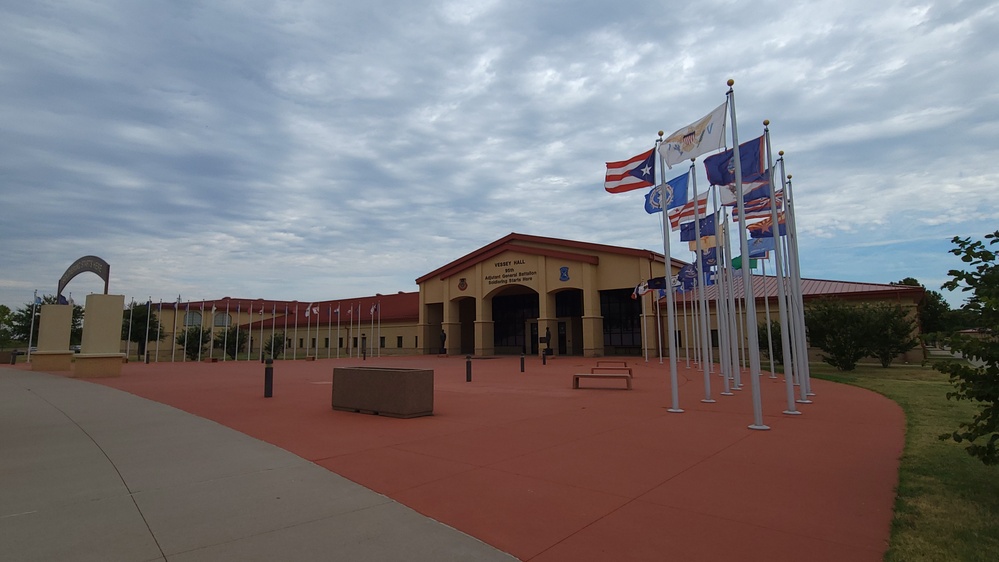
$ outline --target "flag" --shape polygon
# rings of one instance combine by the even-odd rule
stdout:
[[[742,269],[742,264],[743,260],[741,255],[732,259],[732,265],[733,269],[738,270]],[[751,270],[756,268],[758,263],[756,259],[749,259],[749,267]]]
[[[760,221],[746,226],[748,231],[749,230],[751,238],[760,238],[773,237],[772,219],[768,217]],[[778,215],[779,235],[782,236],[786,235],[786,226],[783,212],[779,212]]]
[[[647,280],[647,284],[650,289],[655,289],[660,290],[665,289],[669,286],[667,281],[665,277],[655,277]]]
[[[680,241],[696,241],[696,226],[697,222],[691,221],[687,223],[680,224]],[[712,214],[699,220],[700,226],[700,233],[702,236],[715,234],[715,215]]]
[[[636,299],[645,294],[649,292],[650,289],[647,283],[644,281],[636,286],[631,297],[632,299]]]
[[[340,306],[338,303],[338,305],[334,311],[333,312],[334,314],[339,315],[340,311]]]
[[[707,236],[702,236],[700,242],[701,248],[715,247],[724,244],[724,235],[720,232],[715,232],[717,233]],[[697,251],[697,240],[688,241],[688,247],[689,251],[693,252]]]
[[[314,306],[312,310],[313,310],[313,314],[318,315],[320,310],[321,309],[317,306]]]
[[[377,304],[372,304],[369,311],[371,316],[375,316],[374,315],[377,309]]]
[[[624,161],[612,162],[607,162],[607,169],[605,179],[605,190],[610,193],[620,193],[651,186],[653,185],[655,176],[655,148]]]
[[[57,302],[58,304],[63,305],[68,305],[68,300],[62,295],[58,295]]]
[[[743,178],[743,201],[746,202],[756,199],[763,198],[769,198],[770,192],[770,177],[769,170],[762,173]],[[736,197],[736,186],[733,182],[719,187],[719,199],[722,205],[733,206],[737,204]]]
[[[701,256],[702,264],[706,267],[712,267],[717,266],[717,248],[711,247],[706,249],[702,249]]]
[[[712,185],[726,185],[735,183],[734,149],[730,149],[724,152],[707,157],[704,162],[708,180]],[[763,173],[765,168],[764,158],[765,154],[764,135],[739,145],[742,179],[751,178]]]
[[[708,152],[720,149],[725,146],[725,127],[727,103],[727,101],[701,119],[672,133],[659,144],[659,151],[668,167]]]
[[[745,215],[747,220],[766,218],[771,216],[771,208],[769,196],[744,202]],[[782,209],[782,191],[775,194],[778,210]],[[733,210],[733,222],[738,222],[738,209],[736,206]]]
[[[691,201],[682,206],[669,211],[669,218],[672,230],[679,229],[682,219],[693,219],[696,215],[703,218],[706,214],[707,210],[707,199],[708,193],[706,192],[698,196],[697,201]]]
[[[672,209],[680,206],[686,203],[688,198],[687,191],[689,173],[685,173],[670,180],[664,184],[654,187],[646,196],[645,210],[650,214],[663,211],[663,198],[666,202],[665,209]],[[665,197],[662,196],[665,191]]]
[[[304,315],[307,319],[308,317],[309,319],[312,308],[312,305],[311,304],[306,307]]]
[[[36,294],[34,302],[35,305],[39,305],[43,304],[42,299],[40,296],[39,298]]]
[[[765,258],[767,252],[775,250],[775,239],[772,237],[760,238],[753,238],[748,241],[749,254],[751,258]]]
[[[678,272],[677,277],[684,290],[689,290],[696,286],[698,277],[696,266],[696,264],[689,264],[682,266]]]

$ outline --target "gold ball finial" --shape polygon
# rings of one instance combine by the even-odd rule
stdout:
[[[769,119],[765,119],[763,122],[764,126],[769,126],[770,122]]]
[[[779,156],[783,156],[785,151],[781,150],[778,152]]]
[[[659,130],[658,132],[658,136],[662,137],[664,135],[664,131],[663,130]]]
[[[788,173],[787,177],[789,180],[793,177],[791,176],[793,175],[789,174]]]
[[[728,79],[727,81],[727,85],[730,87],[732,87],[734,84],[734,80],[732,79]]]

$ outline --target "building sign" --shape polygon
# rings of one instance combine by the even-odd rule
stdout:
[[[96,256],[89,255],[80,258],[73,263],[66,271],[60,279],[58,285],[57,296],[61,296],[63,290],[66,286],[73,278],[81,273],[88,272],[92,272],[98,275],[104,282],[104,294],[108,294],[109,275],[110,265],[104,260]]]
[[[486,285],[492,286],[522,283],[532,283],[539,274],[533,263],[528,263],[529,260],[522,258],[517,259],[502,260],[491,263],[492,271],[487,271],[484,278]]]

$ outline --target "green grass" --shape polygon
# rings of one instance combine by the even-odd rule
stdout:
[[[814,377],[858,386],[878,392],[897,402],[905,412],[907,428],[905,445],[901,462],[890,544],[884,560],[893,562],[944,561],[999,561],[999,466],[986,466],[966,453],[963,444],[939,440],[937,436],[955,430],[960,422],[971,420],[975,407],[967,401],[948,400],[945,394],[953,389],[946,376],[929,366],[899,365],[885,369],[877,365],[859,365],[855,371],[841,372],[825,364],[811,364],[811,373]]]

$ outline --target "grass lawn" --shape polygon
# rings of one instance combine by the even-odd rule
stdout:
[[[826,364],[811,364],[811,373],[814,377],[863,387],[885,395],[899,404],[905,412],[907,426],[906,441],[901,463],[890,545],[884,560],[901,562],[926,561],[999,561],[999,466],[988,467],[964,451],[965,444],[939,440],[936,436],[956,430],[961,421],[970,421],[975,407],[967,401],[948,400],[945,394],[953,389],[946,376],[929,366],[911,365],[894,365],[886,369],[879,365],[859,365],[855,371],[841,372]]]

